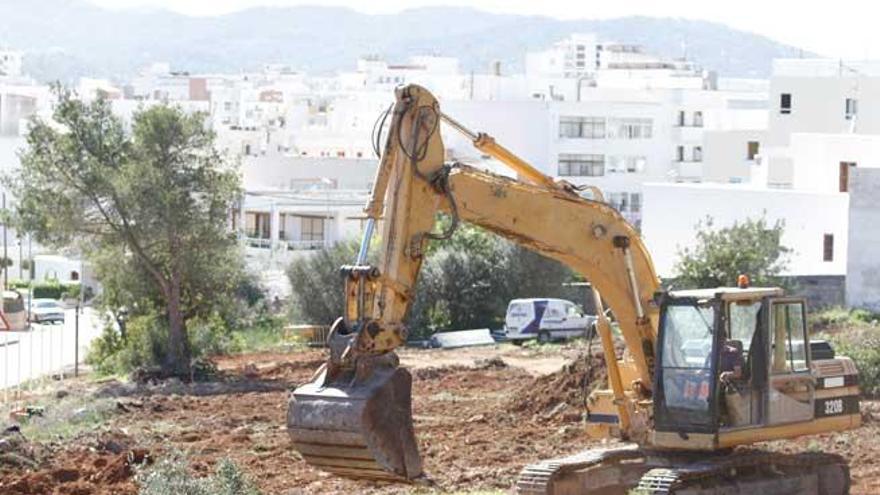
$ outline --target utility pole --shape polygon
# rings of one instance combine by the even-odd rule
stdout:
[[[79,298],[76,306],[75,315],[75,346],[74,355],[75,359],[74,368],[74,375],[78,378],[79,350],[79,330],[80,312],[81,308],[84,308],[84,296],[86,288],[86,280],[85,276],[86,264],[85,260],[81,261]]]
[[[78,301],[76,306],[75,313],[75,332],[74,367],[74,376],[78,378],[79,350],[79,322],[80,302]],[[81,291],[82,293],[82,286]]]
[[[7,242],[8,220],[6,217],[6,195],[4,191],[2,194],[2,208],[4,216],[3,223],[3,286],[4,290],[8,288],[8,267],[9,263],[7,248]]]

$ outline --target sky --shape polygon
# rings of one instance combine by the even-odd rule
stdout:
[[[189,15],[219,15],[258,6],[325,5],[345,6],[361,12],[387,14],[414,7],[443,5],[452,6],[467,6],[491,12],[527,15],[542,15],[564,19],[603,19],[633,15],[688,18],[719,22],[735,28],[764,35],[775,40],[827,56],[848,59],[880,58],[880,31],[875,13],[880,7],[868,0],[805,1],[787,0],[620,0],[613,1],[565,0],[360,0],[88,0],[103,7],[122,9],[129,8],[163,8]]]

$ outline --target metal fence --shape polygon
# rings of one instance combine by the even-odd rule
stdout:
[[[0,405],[4,408],[19,408],[31,393],[41,389],[51,382],[68,378],[72,375],[76,361],[82,357],[75,334],[70,325],[60,324],[35,324],[27,331],[0,331]]]

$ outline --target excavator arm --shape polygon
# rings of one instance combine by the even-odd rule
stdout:
[[[659,311],[653,302],[659,283],[649,255],[636,232],[615,209],[600,200],[583,198],[576,187],[547,177],[484,134],[475,134],[442,113],[435,98],[426,89],[413,85],[398,89],[388,135],[367,209],[368,223],[356,264],[344,267],[346,306],[344,316],[335,322],[328,340],[331,356],[312,381],[293,392],[287,422],[295,445],[309,463],[339,474],[362,478],[412,480],[423,474],[412,428],[410,374],[399,366],[394,350],[407,341],[406,318],[428,242],[448,237],[459,221],[477,225],[568,266],[591,282],[598,308],[605,300],[616,317],[636,379],[624,384],[614,355],[609,323],[600,315],[599,328],[624,437],[632,402],[650,397]],[[512,168],[518,179],[500,176],[462,164],[445,164],[445,150],[439,131],[441,120],[468,136],[477,148]],[[382,220],[380,261],[376,267],[365,263],[374,228]],[[434,232],[438,213],[446,213],[452,220],[449,230]]]

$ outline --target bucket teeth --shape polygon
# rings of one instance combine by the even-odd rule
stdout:
[[[411,397],[412,378],[407,370],[396,366],[376,365],[364,376],[360,370],[356,380],[353,372],[341,373],[328,383],[326,368],[311,382],[297,388],[290,397],[288,415],[288,430],[294,445],[306,462],[320,469],[346,477],[384,481],[409,481],[420,476],[422,469],[412,424]]]

